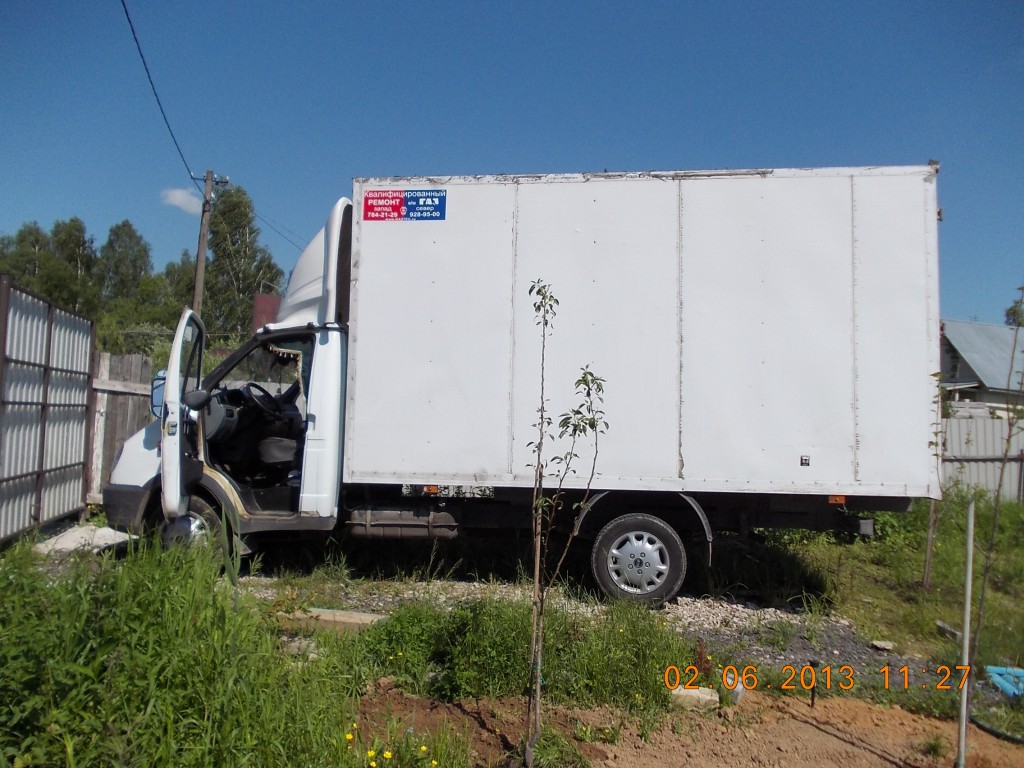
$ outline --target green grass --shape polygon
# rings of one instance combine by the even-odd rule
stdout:
[[[953,488],[939,505],[939,524],[934,553],[932,587],[927,593],[922,587],[928,516],[928,503],[918,502],[911,512],[902,515],[884,514],[875,518],[879,534],[875,540],[843,543],[828,535],[809,536],[789,550],[808,567],[829,574],[827,595],[839,613],[853,620],[862,635],[893,640],[902,654],[916,653],[948,664],[960,658],[955,642],[938,634],[936,619],[958,628],[962,625],[965,555],[965,520],[968,495],[962,490]],[[999,663],[1020,666],[1024,656],[1019,637],[1024,628],[1024,547],[1019,536],[1024,527],[1024,505],[1003,503],[977,660],[981,664]],[[974,597],[976,606],[984,561],[982,549],[987,548],[993,517],[991,500],[981,495],[976,504]]]
[[[370,682],[386,675],[410,693],[448,700],[524,695],[528,684],[530,606],[527,602],[484,598],[444,611],[435,604],[407,603],[360,635],[316,635],[316,658],[295,659],[281,652],[275,610],[343,600],[350,591],[441,575],[472,579],[478,565],[461,558],[449,569],[433,550],[412,566],[412,575],[397,569],[384,585],[366,582],[366,571],[329,547],[318,557],[309,556],[305,572],[278,580],[279,600],[269,607],[233,588],[209,550],[167,551],[141,546],[121,560],[84,554],[55,565],[43,563],[27,545],[15,545],[0,553],[0,761],[15,765],[277,766],[283,764],[362,766],[387,751],[389,766],[466,766],[472,761],[468,742],[450,730],[417,735],[395,721],[376,734],[353,726],[360,696]],[[800,627],[783,623],[764,627],[769,647],[785,648],[799,630],[812,643],[830,612],[849,617],[863,637],[893,640],[899,652],[950,664],[959,654],[951,641],[937,636],[934,619],[960,625],[966,495],[954,490],[942,504],[932,590],[920,588],[928,507],[921,504],[908,514],[878,516],[878,537],[870,542],[809,533],[770,534],[760,543],[724,536],[723,559],[710,579],[722,594],[758,589],[764,603],[798,607],[806,620]],[[586,707],[609,706],[638,722],[640,733],[649,735],[667,714],[671,697],[663,682],[667,665],[709,667],[729,662],[718,649],[698,648],[667,626],[661,614],[633,604],[610,603],[593,618],[548,607],[542,685],[546,701]],[[979,661],[1020,666],[1023,651],[1017,639],[1024,626],[1024,507],[1007,504],[1002,511]],[[929,715],[951,716],[955,697],[936,691],[888,691],[859,685],[857,692]],[[1010,733],[1024,732],[1021,707],[1001,706],[979,713]],[[977,542],[987,542],[992,505],[982,498],[978,507]],[[565,765],[577,760],[553,735],[543,748]],[[702,672],[700,685],[717,683]]]
[[[591,763],[583,757],[579,750],[566,736],[551,728],[543,727],[534,749],[534,765],[538,768],[590,768]]]
[[[369,655],[378,663],[380,674],[390,676],[409,691],[450,701],[471,698],[524,695],[528,685],[530,604],[486,598],[448,612],[426,604],[405,605],[396,609],[387,621],[374,624],[362,634]],[[694,646],[666,626],[662,618],[644,607],[618,602],[593,620],[548,608],[545,625],[545,653],[542,677],[545,696],[552,702],[589,706],[610,705],[637,716],[655,719],[667,711],[671,697],[664,683],[665,667],[674,664],[681,667],[694,663]]]
[[[761,585],[764,602],[796,604],[805,621],[804,636],[812,641],[827,614],[839,614],[851,620],[862,640],[881,639],[892,641],[900,655],[918,655],[937,664],[957,664],[961,652],[958,642],[938,633],[937,619],[959,630],[962,623],[965,569],[966,511],[970,493],[955,486],[938,505],[939,518],[930,590],[922,588],[928,521],[928,502],[919,502],[905,514],[876,514],[876,538],[864,540],[829,534],[792,531],[767,533],[762,552],[751,555],[756,564],[745,572],[742,567],[728,576],[736,583],[765,573],[763,562],[776,563],[776,569]],[[1024,666],[1024,648],[1018,639],[1024,627],[1024,504],[1002,503],[975,668],[990,664]],[[858,692],[877,701],[899,705],[908,710],[939,717],[955,717],[957,697],[945,691],[892,690],[858,681]],[[993,523],[993,500],[983,494],[976,494],[974,614],[972,620],[976,629],[978,596]],[[1019,708],[1004,702],[986,715],[1011,733],[1024,735],[1024,719]],[[790,639],[784,628],[771,626],[764,637],[767,645],[781,649]]]
[[[939,504],[939,522],[934,552],[932,584],[928,591],[922,588],[928,521],[928,502],[917,502],[909,513],[877,513],[875,539],[863,540],[845,535],[799,531],[769,531],[760,540],[721,536],[709,584],[714,595],[749,594],[762,605],[793,608],[803,616],[810,641],[827,616],[837,614],[852,620],[862,638],[892,640],[903,655],[918,654],[942,663],[954,663],[959,657],[957,642],[938,634],[936,619],[958,629],[962,623],[965,567],[965,523],[968,492],[955,486]],[[1024,627],[1024,504],[1003,502],[996,537],[977,662],[1021,666],[1024,661],[1024,649],[1018,639]],[[977,602],[993,518],[992,500],[979,493],[976,506],[974,606]],[[780,647],[789,640],[784,628],[769,627],[768,645]]]
[[[187,551],[141,548],[120,561],[86,554],[66,561],[56,573],[46,571],[28,546],[17,545],[0,556],[0,583],[5,585],[0,610],[0,759],[12,765],[225,766],[278,766],[282,764],[364,766],[365,749],[385,749],[408,757],[391,765],[428,766],[442,748],[448,756],[440,765],[466,766],[468,753],[451,734],[400,737],[359,733],[357,739],[345,740],[345,728],[354,721],[358,697],[377,667],[356,637],[318,637],[317,658],[300,663],[280,652],[277,627],[226,582],[212,553],[201,547]]]
[[[282,764],[364,766],[372,760],[392,766],[466,766],[472,761],[468,742],[450,729],[432,734],[413,734],[397,721],[378,734],[355,727],[360,696],[372,681],[388,675],[407,691],[451,701],[523,694],[527,687],[530,605],[524,602],[483,599],[446,611],[434,605],[410,604],[359,634],[317,633],[314,654],[300,658],[284,654],[274,613],[229,583],[214,553],[203,547],[165,551],[143,545],[120,559],[83,553],[58,564],[44,562],[26,545],[17,545],[0,554],[0,584],[5,585],[0,611],[0,760],[13,765],[277,766]],[[669,710],[670,696],[663,682],[665,666],[694,664],[694,648],[667,627],[661,615],[635,605],[615,604],[593,619],[548,608],[542,688],[548,702],[587,706],[610,705],[636,720],[648,734]],[[578,755],[551,732],[537,749],[553,764],[575,764]],[[344,582],[344,563],[333,561],[313,571],[312,581]]]
[[[919,748],[922,754],[933,759],[940,759],[947,758],[950,753],[950,747],[945,740],[940,734],[935,734],[920,743]]]

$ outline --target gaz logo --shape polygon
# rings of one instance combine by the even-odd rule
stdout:
[[[438,221],[446,219],[446,189],[420,190],[388,190],[365,190],[363,198],[363,221]]]

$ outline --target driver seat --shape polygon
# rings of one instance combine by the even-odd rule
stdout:
[[[297,440],[281,437],[267,437],[259,442],[258,447],[260,461],[267,465],[292,464],[296,456]]]

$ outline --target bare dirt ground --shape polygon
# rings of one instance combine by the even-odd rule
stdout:
[[[806,698],[773,696],[750,690],[737,705],[717,712],[675,711],[644,741],[636,725],[609,710],[574,711],[561,708],[546,708],[546,722],[566,735],[595,768],[649,768],[653,766],[742,766],[886,768],[952,766],[956,753],[957,726],[955,722],[940,721],[850,698],[835,697],[818,699],[813,709]],[[394,718],[419,731],[434,731],[447,722],[473,743],[476,765],[502,767],[524,731],[525,701],[515,699],[485,700],[448,704],[411,696],[383,680],[363,697],[359,714],[363,722],[381,727]],[[968,765],[977,768],[1012,768],[1024,765],[1024,747],[1001,741],[970,726]],[[587,726],[593,734],[620,727],[617,743],[584,742],[572,738]]]

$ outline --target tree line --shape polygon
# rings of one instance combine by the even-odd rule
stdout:
[[[10,274],[17,285],[56,304],[96,321],[98,348],[114,353],[152,353],[167,346],[183,307],[192,305],[196,261],[186,249],[177,261],[170,261],[160,273],[153,270],[151,247],[127,218],[109,229],[106,240],[98,247],[80,217],[56,221],[48,232],[35,222],[24,223],[15,235],[0,234],[0,273]],[[246,336],[249,329],[254,294],[280,292],[284,275],[267,248],[260,243],[252,200],[243,188],[235,186],[219,194],[211,209],[208,259],[204,282],[203,321],[212,336]]]

